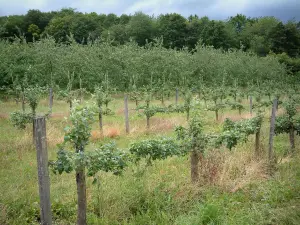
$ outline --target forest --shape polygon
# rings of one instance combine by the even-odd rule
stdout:
[[[69,8],[53,12],[28,11],[26,15],[9,16],[0,18],[0,198],[0,224],[58,224],[62,225],[111,224],[137,225],[146,224],[194,225],[223,224],[287,224],[298,225],[300,220],[300,167],[299,163],[300,107],[299,83],[300,79],[300,23],[296,21],[283,22],[273,17],[249,18],[240,14],[223,21],[211,20],[207,17],[191,16],[187,18],[174,13],[153,17],[140,12],[130,15],[84,13]]]

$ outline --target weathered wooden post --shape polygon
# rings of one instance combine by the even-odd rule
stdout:
[[[124,102],[125,108],[124,112],[125,114],[125,122],[126,132],[128,135],[130,131],[129,126],[129,118],[128,103],[128,95],[126,94],[124,98]]]
[[[100,134],[103,135],[103,110],[101,105],[99,108],[99,115],[98,113],[99,122]]]
[[[52,113],[53,99],[53,90],[51,87],[49,90],[49,105],[50,113]]]
[[[45,117],[36,117],[33,119],[35,138],[35,143],[37,154],[38,177],[39,189],[41,216],[41,225],[51,225],[52,223],[51,207],[50,198],[50,183],[48,167],[48,158],[46,138],[46,124]]]
[[[253,105],[252,96],[250,96],[250,114],[252,117],[252,113]]]
[[[195,150],[191,151],[190,155],[191,171],[191,179],[192,183],[196,183],[199,179],[199,161],[200,153],[196,151],[198,150]]]
[[[176,88],[176,107],[178,104],[178,96],[179,98],[178,88]]]
[[[273,144],[273,140],[275,133],[275,125],[276,111],[277,103],[277,99],[274,99],[273,102],[271,117],[270,126],[269,144],[269,152],[268,150],[269,161],[272,165],[274,160]]]

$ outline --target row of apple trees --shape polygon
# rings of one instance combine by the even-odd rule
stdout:
[[[247,141],[250,135],[255,135],[255,152],[259,157],[260,151],[259,147],[260,139],[260,133],[264,117],[262,113],[258,113],[255,117],[234,122],[228,119],[225,120],[222,131],[218,133],[206,133],[204,130],[204,124],[199,113],[199,109],[203,106],[196,100],[191,102],[191,117],[187,127],[178,126],[175,130],[177,138],[169,138],[165,137],[161,138],[144,140],[131,143],[129,149],[119,149],[114,142],[103,145],[97,149],[87,150],[91,133],[91,126],[94,121],[95,115],[98,111],[97,105],[83,106],[74,101],[71,111],[69,124],[65,129],[65,135],[64,142],[59,147],[56,160],[51,162],[51,166],[54,172],[61,174],[64,172],[69,173],[75,170],[78,196],[78,224],[86,224],[86,218],[87,203],[86,198],[86,175],[94,177],[99,171],[110,172],[116,175],[121,175],[125,168],[133,164],[138,164],[143,161],[149,166],[156,160],[162,160],[174,156],[181,156],[190,155],[191,177],[192,182],[197,182],[199,178],[199,162],[204,153],[210,149],[224,146],[231,150],[239,143]],[[284,105],[287,113],[276,119],[276,133],[291,131],[299,131],[299,123],[292,118],[295,116],[295,110],[290,109],[292,104],[295,109],[296,101],[291,99]],[[290,121],[288,126],[286,120]]]

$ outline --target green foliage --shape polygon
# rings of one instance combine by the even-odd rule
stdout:
[[[95,90],[95,97],[97,106],[100,108],[102,107],[105,101],[105,94],[103,90],[103,87],[96,87]]]
[[[27,100],[32,112],[33,116],[35,116],[37,107],[39,102],[42,97],[42,96],[45,92],[45,89],[41,87],[35,86],[36,87],[31,87],[25,88],[24,93],[26,100]]]
[[[64,172],[68,173],[72,172],[75,168],[74,162],[75,160],[73,159],[77,156],[75,154],[67,150],[62,149],[58,149],[60,150],[57,153],[57,157],[56,161],[50,161],[49,164],[51,166],[52,170],[56,175],[57,171],[60,175],[61,174]]]
[[[114,175],[120,175],[127,165],[130,160],[130,158],[129,154],[117,148],[116,144],[113,142],[103,145],[99,148],[92,152],[89,152],[88,157],[88,163],[89,161],[87,168],[88,172],[86,173],[90,176],[95,176],[96,173],[100,171],[109,172],[113,172]]]
[[[204,134],[203,129],[203,121],[198,117],[200,116],[196,114],[190,119],[189,123],[188,128],[185,128],[181,126],[177,126],[175,129],[175,132],[178,140],[180,140],[180,145],[182,149],[183,152],[187,153],[191,151],[197,151],[203,153],[206,149],[211,143],[213,136],[214,135]]]
[[[296,107],[297,103],[292,99],[289,99],[284,105],[285,110],[286,114],[277,116],[275,122],[275,134],[288,133],[295,130],[298,136],[300,133],[300,118],[296,117],[297,112]]]
[[[77,152],[79,151],[83,151],[84,147],[88,144],[89,139],[91,135],[91,131],[92,127],[91,126],[94,121],[94,115],[95,115],[93,107],[90,107],[82,106],[75,102],[75,104],[71,111],[71,114],[69,119],[71,123],[71,125],[65,127],[65,131],[64,144],[68,143],[69,142],[75,148]]]
[[[162,160],[175,155],[181,155],[182,153],[178,144],[174,139],[170,138],[162,137],[163,138],[156,139],[152,139],[139,141],[131,144],[129,149],[130,153],[134,155],[135,157],[135,161],[140,161],[143,157],[147,159],[149,164],[150,162],[154,160]]]
[[[222,132],[218,137],[216,141],[216,145],[219,146],[223,143],[225,143],[226,147],[231,150],[234,147],[241,141],[247,142],[246,141],[248,140],[248,136],[252,134],[254,134],[259,131],[262,124],[263,117],[259,113],[259,115],[255,117],[250,119],[246,119],[235,122],[227,118],[224,122],[223,124],[223,128]]]
[[[171,113],[173,112],[180,113],[184,113],[186,111],[186,107],[183,105],[177,104],[179,105],[171,104],[167,107],[167,111]]]
[[[238,102],[231,102],[233,103],[228,103],[231,107],[231,109],[236,110],[240,111],[238,112],[240,113],[242,113],[240,112],[246,108],[240,103]]]
[[[19,129],[25,129],[27,124],[32,123],[32,119],[33,117],[32,113],[29,113],[20,111],[16,111],[10,114],[10,120],[14,127],[18,128]]]
[[[62,174],[64,172],[69,173],[82,167],[87,167],[87,176],[95,176],[100,171],[108,172],[112,172],[116,175],[120,175],[124,169],[127,165],[129,155],[123,151],[117,148],[115,143],[112,142],[104,145],[97,149],[91,152],[71,152],[66,150],[60,149],[57,153],[57,160],[50,163],[51,166],[54,173]]]

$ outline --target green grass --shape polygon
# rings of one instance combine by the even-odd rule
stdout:
[[[234,171],[228,171],[238,177],[228,181],[230,185],[220,182],[213,184],[202,182],[197,185],[190,184],[189,157],[175,157],[162,161],[154,162],[153,166],[149,167],[131,165],[122,176],[115,176],[109,173],[98,173],[100,183],[92,184],[92,178],[88,178],[87,183],[88,211],[88,224],[182,224],[186,225],[217,224],[299,224],[300,218],[300,167],[298,154],[289,159],[285,158],[289,148],[288,135],[280,135],[275,138],[274,146],[279,162],[273,176],[255,177],[235,191],[231,191],[231,184],[244,179],[243,168],[252,165],[247,157],[252,154],[254,143],[254,137],[249,137],[249,142],[240,144],[231,153],[224,149],[221,155],[225,157],[235,157],[242,156],[245,160],[241,163],[236,157],[237,164]],[[0,118],[0,216],[0,224],[38,224],[39,214],[39,201],[37,181],[36,152],[32,145],[31,134],[31,126],[24,131],[15,130],[7,119]],[[140,117],[132,111],[130,115],[131,128],[136,126],[143,131],[125,135],[124,131],[124,122],[122,110],[123,102],[121,98],[112,102],[112,108],[117,114],[104,117],[105,130],[116,126],[120,131],[120,136],[113,139],[120,148],[127,148],[132,141],[164,135],[174,135],[172,127],[175,123],[185,124],[185,114],[158,114],[151,119],[154,129],[148,132],[144,129],[146,125],[144,117]],[[51,181],[51,196],[54,224],[75,224],[76,218],[76,203],[77,199],[74,173],[59,175],[55,175],[50,171]],[[55,159],[57,138],[63,137],[63,128],[66,123],[62,117],[55,117],[47,121],[49,159]],[[201,116],[205,123],[205,130],[217,132],[221,129],[221,123],[214,121],[214,113],[203,110]],[[266,117],[262,131],[261,146],[266,154],[268,146],[268,135],[269,125]],[[0,115],[5,115],[21,107],[12,102],[1,102]],[[61,101],[55,101],[53,111],[68,116],[68,105]],[[92,141],[88,149],[92,149],[101,143],[113,140],[108,138]],[[167,129],[160,129],[160,123],[165,120],[176,121]],[[37,111],[47,112],[47,104],[45,99]],[[224,114],[235,117],[239,113],[225,109]],[[296,137],[296,150],[299,151],[299,141]],[[98,130],[98,124],[94,123],[93,130]],[[134,103],[130,102],[129,108],[134,108]],[[157,100],[154,104],[160,104]]]

